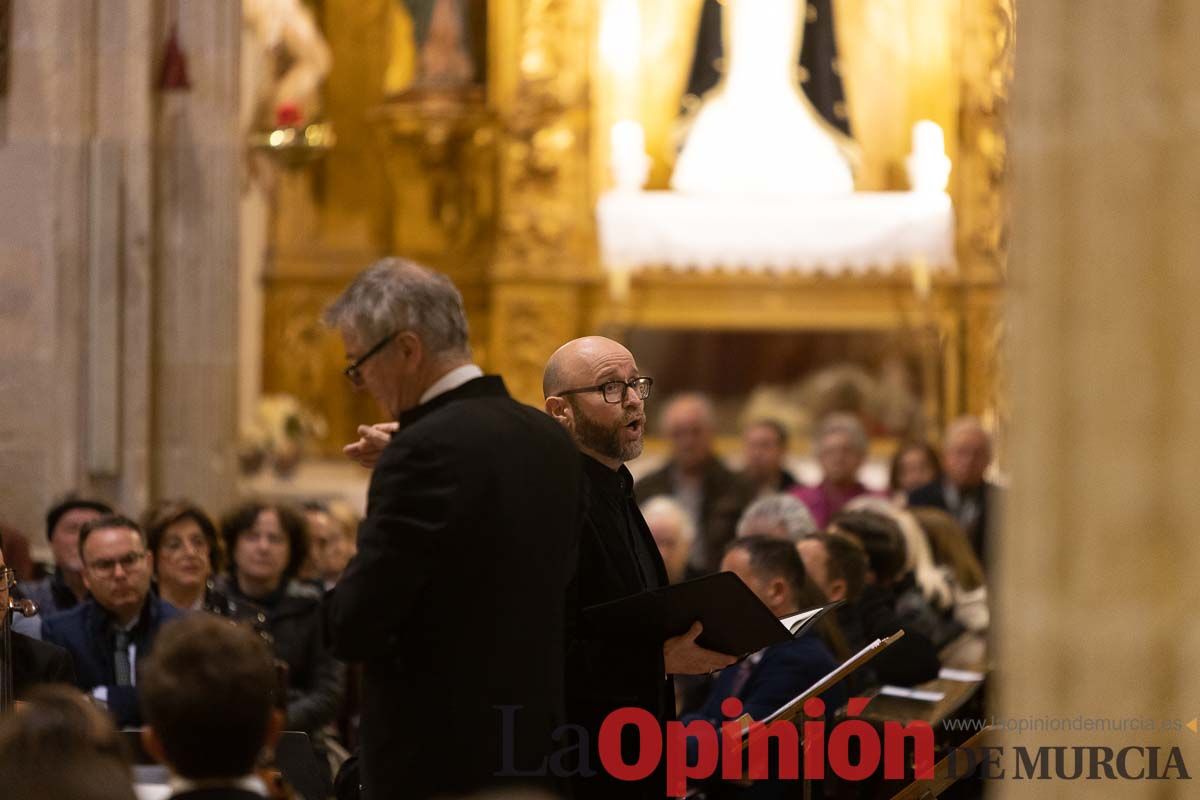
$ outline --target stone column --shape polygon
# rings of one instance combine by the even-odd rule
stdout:
[[[157,143],[157,262],[154,420],[154,494],[161,497],[188,496],[216,512],[234,496],[237,475],[234,453],[237,420],[238,242],[239,182],[243,150],[238,121],[238,64],[241,41],[240,2],[190,3],[176,3],[180,42],[187,56],[191,87],[186,91],[166,94],[160,107]]]
[[[161,494],[185,494],[207,504],[222,504],[232,494],[236,327],[237,49],[240,38],[239,3],[165,3],[161,0],[16,0],[12,5],[5,129],[0,137],[0,461],[0,518],[39,539],[44,511],[55,497],[71,489],[103,497],[132,515]],[[168,10],[176,8],[192,88],[178,95],[162,95],[157,86],[167,32]]]
[[[1200,461],[1200,268],[1200,48],[1200,6],[1190,0],[1148,0],[1138,3],[1035,0],[1019,4],[1012,146],[1014,185],[1009,321],[1012,333],[1012,492],[993,576],[998,663],[997,715],[1040,719],[1135,719],[1159,730],[1070,730],[1006,735],[1005,745],[1178,746],[1193,779],[1200,770],[1200,737],[1185,727],[1162,731],[1163,720],[1193,721],[1200,712],[1198,600],[1200,493],[1196,487],[1196,466]],[[1005,781],[988,796],[1003,798],[1181,798],[1196,796],[1194,781]],[[1134,772],[1148,760],[1134,755]]]

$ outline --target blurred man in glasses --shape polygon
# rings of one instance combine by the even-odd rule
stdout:
[[[136,689],[138,664],[147,656],[162,625],[180,616],[180,612],[150,592],[152,561],[142,531],[136,521],[117,515],[105,515],[85,523],[79,531],[79,550],[84,583],[91,596],[77,607],[43,621],[43,640],[64,648],[71,654],[76,670],[76,685],[107,705],[119,726],[137,726],[141,722]]]

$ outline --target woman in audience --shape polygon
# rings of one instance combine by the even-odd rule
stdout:
[[[20,711],[0,718],[0,796],[7,800],[134,800],[133,778],[120,737],[110,718],[75,689],[64,686],[40,686],[31,691]]]
[[[237,507],[222,519],[221,532],[226,548],[233,555],[225,585],[232,600],[241,607],[258,609],[255,620],[272,639],[275,656],[288,667],[287,729],[306,731],[322,756],[327,755],[327,728],[338,716],[344,692],[345,668],[331,654],[323,641],[321,591],[295,578],[306,557],[307,542],[303,516],[286,506],[252,500]]]
[[[923,441],[910,441],[900,445],[891,461],[889,481],[889,488],[893,496],[900,505],[906,505],[908,493],[918,488],[941,479],[942,469],[938,452],[931,444]]]
[[[211,518],[199,507],[185,499],[161,502],[146,512],[143,522],[148,548],[153,556],[156,586],[161,598],[181,610],[200,610],[226,617],[237,616],[236,603],[215,587],[214,579],[223,568],[225,560],[224,549]]]
[[[970,632],[983,633],[988,627],[990,618],[987,601],[987,592],[983,569],[959,523],[948,512],[932,508],[914,508],[911,513],[926,534],[930,544],[934,561],[948,575],[953,595],[953,617]]]

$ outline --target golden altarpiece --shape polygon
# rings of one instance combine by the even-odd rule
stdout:
[[[938,380],[922,402],[930,427],[968,410],[1000,422],[1000,304],[1005,258],[1005,119],[1012,54],[1015,0],[835,0],[840,58],[849,114],[862,155],[854,178],[856,190],[903,190],[910,131],[918,119],[939,123],[953,167],[948,190],[954,207],[953,269],[931,272],[918,262],[862,274],[767,274],[733,270],[683,271],[649,268],[614,277],[599,258],[596,201],[609,185],[609,130],[620,112],[640,121],[651,162],[649,188],[666,188],[674,154],[671,130],[683,89],[700,0],[641,0],[637,107],[620,109],[619,82],[598,52],[605,3],[598,0],[495,0],[457,4],[477,15],[470,34],[478,48],[480,82],[455,89],[412,87],[412,31],[396,0],[314,0],[311,4],[334,56],[324,89],[325,116],[337,132],[337,145],[316,162],[279,170],[264,290],[263,388],[294,395],[330,421],[320,452],[334,456],[360,422],[379,418],[370,400],[342,385],[340,341],[319,326],[319,311],[356,272],[382,254],[404,255],[448,272],[464,292],[477,359],[489,370],[501,372],[516,397],[538,403],[542,364],[559,343],[589,331],[624,337],[632,330],[776,331],[907,330],[917,337]]]

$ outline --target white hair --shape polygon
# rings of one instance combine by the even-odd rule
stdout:
[[[326,310],[323,319],[328,327],[352,331],[368,345],[400,331],[414,331],[432,356],[448,355],[461,356],[469,353],[468,326],[461,294],[448,277],[408,260],[397,258],[384,258],[364,270]]]
[[[675,525],[686,546],[692,544],[696,537],[696,529],[693,520],[680,503],[666,495],[658,495],[641,505],[641,511],[649,526],[651,519],[659,519]]]
[[[906,548],[905,572],[911,571],[918,587],[924,597],[937,608],[945,609],[954,605],[953,590],[946,572],[940,569],[934,560],[927,536],[917,519],[909,512],[898,507],[886,498],[870,495],[861,495],[848,502],[843,509],[849,511],[867,511],[887,517],[896,523],[904,538]]]
[[[817,532],[818,528],[807,506],[797,498],[787,493],[778,493],[764,496],[754,501],[745,510],[738,521],[737,532],[738,537],[746,535],[753,523],[766,520],[767,524],[781,526],[790,540],[797,542],[807,535]]]

